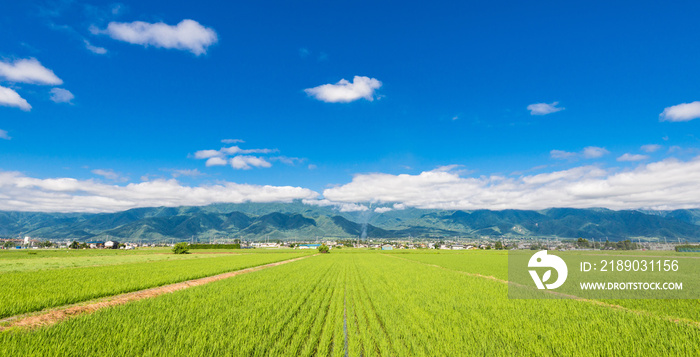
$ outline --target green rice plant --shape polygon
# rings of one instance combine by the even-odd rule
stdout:
[[[636,313],[579,300],[513,300],[507,298],[507,285],[491,279],[469,275],[457,270],[438,267],[397,255],[376,253],[320,255],[283,265],[104,310],[33,331],[11,330],[0,334],[0,355],[45,356],[164,356],[346,356],[487,356],[598,355],[638,356],[657,355],[700,355],[700,329],[697,325],[670,321],[661,315]]]
[[[281,254],[249,255],[229,255],[196,259],[183,259],[104,266],[4,273],[0,275],[0,318],[88,300],[101,297],[119,294],[222,273],[289,259],[303,255],[305,253],[279,253]]]
[[[0,273],[16,271],[26,271],[67,268],[110,265],[167,260],[196,259],[215,257],[217,255],[190,255],[154,254],[143,254],[139,255],[129,254],[127,255],[93,255],[79,256],[57,257],[45,257],[34,259],[6,259],[0,260]]]

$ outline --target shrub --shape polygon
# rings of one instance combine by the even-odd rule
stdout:
[[[319,253],[329,253],[330,248],[325,244],[321,244],[318,248]]]
[[[175,244],[172,250],[174,254],[188,254],[189,246],[188,248],[188,243],[184,242],[180,242],[180,243]]]

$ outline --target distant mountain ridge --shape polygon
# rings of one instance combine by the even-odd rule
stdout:
[[[266,203],[220,204],[198,207],[166,207],[140,208],[114,213],[89,214],[77,213],[47,213],[0,211],[0,237],[28,236],[37,238],[89,240],[94,239],[139,240],[145,241],[184,240],[207,241],[219,238],[239,238],[247,240],[280,239],[308,239],[317,237],[358,238],[364,230],[369,238],[435,238],[464,237],[517,238],[523,239],[543,237],[606,239],[613,241],[637,237],[700,242],[700,209],[665,211],[552,208],[538,211],[522,210],[480,210],[468,211],[428,210],[411,208],[380,213],[370,212],[341,212],[333,208],[293,202],[289,203]]]

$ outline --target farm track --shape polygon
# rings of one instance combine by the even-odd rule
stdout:
[[[661,316],[648,311],[630,309],[622,306],[608,303],[602,301],[583,298],[578,296],[560,293],[549,290],[545,292],[563,297],[600,306],[613,309],[644,316],[652,317],[661,320],[693,327],[700,329],[700,322],[685,318],[680,318],[668,316]],[[521,287],[525,287],[524,285],[513,283],[493,276],[489,276],[476,273],[472,273],[456,270],[433,264],[426,263],[392,255],[382,254],[383,255],[399,259],[429,266],[454,272],[469,276],[474,277],[492,280],[504,284],[513,284]]]
[[[25,314],[11,317],[0,320],[0,332],[14,328],[28,329],[32,329],[55,324],[66,319],[94,312],[101,309],[125,304],[131,302],[151,298],[189,288],[210,283],[239,275],[253,272],[272,267],[301,260],[316,255],[309,255],[301,257],[262,265],[225,273],[181,282],[153,288],[112,296],[76,304],[69,305],[35,313]]]

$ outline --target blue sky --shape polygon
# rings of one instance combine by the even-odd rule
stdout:
[[[560,2],[325,2],[180,3],[164,2],[5,1],[0,4],[0,177],[0,210],[111,211],[143,206],[305,199],[310,203],[336,205],[342,209],[366,209],[368,201],[385,207],[535,209],[556,206],[626,208],[684,208],[700,206],[698,176],[700,97],[698,90],[700,48],[695,16],[700,8],[698,2],[588,2],[570,5]]]

